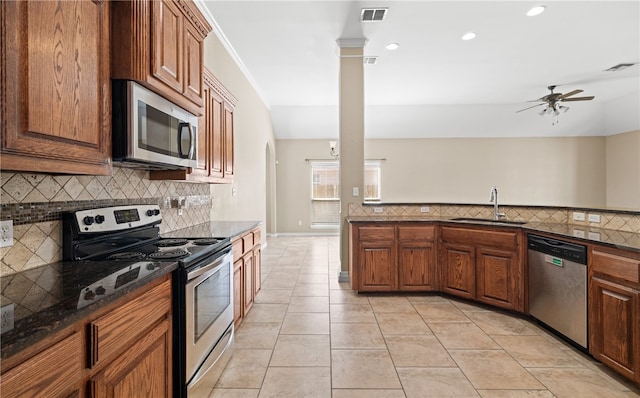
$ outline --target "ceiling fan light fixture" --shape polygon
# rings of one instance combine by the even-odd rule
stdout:
[[[535,16],[539,15],[545,11],[547,6],[541,5],[533,7],[527,11],[526,15],[529,16]]]
[[[465,33],[462,37],[462,40],[466,41],[474,39],[477,36],[475,32],[470,31],[470,32]]]
[[[547,108],[544,109],[538,113],[541,117],[544,116],[547,110]]]

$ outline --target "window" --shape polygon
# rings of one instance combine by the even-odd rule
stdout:
[[[311,196],[312,204],[312,211],[311,222],[313,226],[338,226],[340,222],[340,198],[339,175],[339,165],[338,161],[329,161],[325,162],[311,162],[312,176],[312,192]],[[381,177],[381,169],[379,161],[365,161],[364,180],[364,201],[381,201],[380,181]]]
[[[312,165],[312,225],[321,226],[335,226],[339,225],[340,219],[340,203],[339,180],[339,164],[336,160],[335,162],[313,162]]]
[[[380,185],[380,181],[381,169],[379,161],[365,161],[364,182],[364,201],[381,201]]]

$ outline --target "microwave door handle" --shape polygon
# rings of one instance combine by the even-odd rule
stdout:
[[[187,122],[180,122],[178,126],[178,153],[181,158],[186,159],[190,158],[193,152],[194,135],[191,128],[191,124]],[[185,127],[189,132],[189,139],[190,139],[188,152],[185,154],[182,147],[182,137],[184,133]]]
[[[189,160],[190,159],[195,159],[196,141],[195,126],[193,126],[189,125],[190,139],[190,147],[188,155]]]

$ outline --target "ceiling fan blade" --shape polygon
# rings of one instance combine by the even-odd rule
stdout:
[[[563,99],[576,94],[583,92],[583,90],[579,89],[577,89],[565,94],[562,94],[559,98],[559,99]]]
[[[546,103],[543,103],[539,104],[529,107],[516,111],[516,113],[517,113],[530,109],[543,105],[546,105]]]
[[[591,100],[595,98],[594,96],[584,96],[586,97],[565,98],[560,101],[566,102],[573,101],[586,101]]]

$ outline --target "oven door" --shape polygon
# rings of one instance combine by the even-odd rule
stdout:
[[[226,252],[222,257],[218,257],[206,265],[187,269],[187,279],[185,292],[186,316],[186,380],[188,385],[197,382],[196,378],[202,377],[201,368],[214,349],[216,345],[228,330],[233,321],[233,257],[231,252]],[[198,373],[198,377],[194,377]]]

